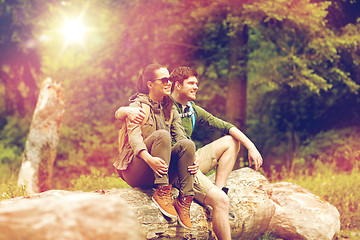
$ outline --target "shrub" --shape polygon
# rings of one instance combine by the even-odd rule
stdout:
[[[360,127],[351,127],[339,130],[332,130],[325,132],[321,132],[314,137],[313,139],[309,139],[307,143],[303,146],[299,148],[297,155],[300,159],[302,158],[306,164],[312,166],[315,162],[319,160],[324,163],[331,163],[337,166],[336,171],[349,171],[355,167],[359,167],[358,165],[360,158]]]
[[[21,156],[24,150],[25,143],[28,130],[30,123],[30,119],[26,118],[7,117],[1,125],[0,128],[0,183],[4,182],[12,178],[17,175],[21,164]]]

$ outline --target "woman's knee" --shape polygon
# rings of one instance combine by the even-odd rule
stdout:
[[[157,141],[163,142],[166,143],[170,143],[171,145],[171,136],[169,132],[165,130],[161,129],[162,130],[158,130],[153,133],[153,134]]]
[[[194,153],[195,155],[196,148],[195,143],[192,141],[188,139],[183,139],[177,142],[177,145],[178,143],[181,147],[181,148]]]

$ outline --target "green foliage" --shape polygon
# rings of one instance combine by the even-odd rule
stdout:
[[[19,162],[20,156],[15,153],[19,150],[15,147],[8,148],[10,147],[5,148],[3,144],[0,141],[0,160],[1,158],[0,167],[0,182],[4,182],[8,179],[12,178],[13,175],[17,173],[16,169],[19,168],[20,164]]]
[[[254,85],[249,86],[257,99],[250,99],[257,104],[252,104],[249,109],[248,133],[259,147],[262,153],[268,160],[266,164],[275,164],[271,158],[275,158],[281,166],[285,162],[281,160],[292,161],[296,156],[303,159],[304,146],[308,145],[319,132],[327,132],[333,129],[328,135],[332,135],[339,131],[334,129],[343,129],[358,126],[358,120],[360,116],[360,108],[357,107],[360,102],[360,98],[358,94],[352,93],[351,90],[343,85],[335,85],[332,89],[327,92],[322,92],[318,95],[314,95],[310,91],[303,88],[289,88],[274,90],[269,87],[258,87]],[[312,146],[320,145],[329,143],[320,143],[320,134],[319,140],[305,151],[309,151]],[[340,134],[345,142],[347,137],[344,132],[344,134]],[[356,141],[349,146],[356,147]],[[310,163],[311,156],[305,161]],[[328,161],[333,158],[328,155]]]
[[[299,174],[291,178],[284,177],[283,181],[292,182],[306,189],[319,196],[333,205],[337,208],[340,214],[341,230],[352,229],[360,229],[360,192],[356,190],[360,188],[360,174],[359,169],[355,168],[349,172],[339,172],[330,165],[318,163],[311,176],[307,170],[303,174]]]
[[[17,175],[20,166],[21,156],[24,149],[27,134],[30,123],[29,119],[27,118],[20,119],[16,117],[8,117],[3,120],[3,125],[0,129],[0,182],[5,182],[9,179],[11,179]]]
[[[256,68],[253,68],[256,73],[255,77],[258,83],[267,84],[273,87],[280,88],[305,86],[314,93],[320,93],[321,90],[329,90],[336,83],[341,82],[346,84],[352,92],[357,92],[360,86],[355,76],[351,79],[349,68],[343,65],[341,60],[344,56],[344,52],[349,52],[355,59],[353,52],[358,50],[359,42],[359,38],[353,36],[353,32],[358,32],[356,26],[350,24],[345,29],[349,29],[342,32],[334,32],[326,25],[329,6],[330,2],[309,3],[311,1],[288,1],[277,0],[273,1],[265,1],[255,2],[244,6],[244,13],[248,16],[247,21],[257,31],[256,38],[252,37],[248,40],[261,41],[259,46],[264,45],[271,48],[271,55],[267,55],[259,54],[258,51],[265,51],[261,48],[257,48],[249,55],[257,61],[249,61],[250,64],[256,64]]]
[[[61,131],[56,167],[62,171],[55,173],[57,175],[61,175],[60,181],[68,181],[77,175],[91,172],[90,171],[90,167],[96,167],[101,168],[108,173],[113,172],[114,169],[112,165],[118,152],[117,147],[117,140],[118,128],[116,128],[116,124],[104,124],[100,121],[93,121],[92,124],[77,123],[73,125],[73,127],[64,126]]]
[[[91,174],[87,175],[81,175],[79,178],[71,180],[71,185],[70,190],[76,191],[77,190],[85,191],[104,190],[115,188],[123,188],[130,187],[119,177],[114,174],[110,176],[105,176],[104,172],[102,172],[93,168],[91,170]]]
[[[312,138],[307,140],[303,146],[299,150],[297,155],[299,158],[303,158],[307,166],[314,165],[316,161],[320,161],[323,163],[331,163],[337,167],[337,171],[348,171],[360,167],[360,127],[353,127],[351,128],[347,128],[340,130],[332,130],[325,132],[321,132]]]
[[[271,233],[273,232],[265,232],[262,236],[257,239],[258,240],[275,240],[278,238]]]

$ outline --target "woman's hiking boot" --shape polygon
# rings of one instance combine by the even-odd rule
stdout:
[[[157,187],[152,197],[152,199],[161,212],[166,216],[172,218],[176,218],[177,214],[177,213],[172,203],[171,192],[172,194],[172,185],[157,185]]]
[[[190,216],[190,207],[194,197],[193,196],[189,196],[185,197],[182,193],[180,193],[178,198],[175,199],[173,203],[174,206],[178,215],[178,220],[181,226],[182,226],[187,229],[191,229],[192,226]]]

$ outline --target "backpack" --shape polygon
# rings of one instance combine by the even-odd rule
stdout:
[[[125,120],[121,127],[118,134],[118,146],[119,154],[121,153],[124,148],[124,147],[128,141],[128,135],[127,128]],[[142,122],[140,127],[142,128],[145,123],[146,123],[149,117],[150,113],[150,106],[146,104],[141,104],[141,106],[144,110],[145,112],[145,116]]]

